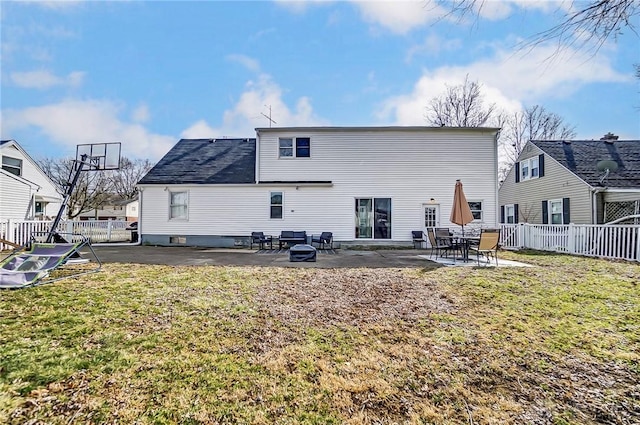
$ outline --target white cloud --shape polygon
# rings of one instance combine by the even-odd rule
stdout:
[[[462,15],[452,12],[453,4],[448,0],[348,0],[357,7],[365,21],[389,30],[398,34],[405,34],[415,29],[442,19],[450,20],[471,25],[478,18],[491,20],[493,21],[507,19],[514,13],[515,9],[538,10],[544,13],[554,13],[560,10],[569,11],[574,2],[566,0],[483,0],[472,3],[472,9]],[[276,3],[288,9],[294,13],[302,14],[309,8],[316,5],[327,5],[335,2],[328,0],[276,0]],[[335,16],[331,16],[329,24],[335,22]]]
[[[275,0],[276,3],[285,8],[286,8],[295,13],[304,13],[308,7],[315,5],[319,5],[333,3],[333,0]]]
[[[326,125],[327,121],[317,116],[313,111],[310,99],[306,97],[299,97],[294,108],[290,108],[284,101],[282,89],[266,74],[262,74],[254,81],[248,81],[245,90],[233,107],[224,112],[222,124],[217,128],[211,125],[204,120],[199,120],[181,133],[182,138],[250,137],[255,134],[254,129],[258,127],[269,127],[269,120],[263,115],[270,116],[275,122],[273,126],[283,127],[290,126],[307,126]]]
[[[360,10],[365,21],[380,25],[396,33],[403,34],[407,33],[413,29],[427,24],[443,16],[443,10],[436,4],[426,4],[424,0],[398,1],[358,1],[354,2]]]
[[[134,122],[142,123],[147,122],[150,118],[150,113],[147,105],[146,104],[142,104],[133,110],[131,117]]]
[[[529,105],[543,103],[545,99],[566,98],[584,85],[592,83],[611,82],[626,82],[632,80],[631,76],[618,73],[614,70],[604,54],[600,54],[587,61],[574,51],[556,52],[554,47],[539,45],[529,51],[518,54],[502,50],[497,51],[493,57],[465,65],[440,67],[434,70],[425,70],[410,93],[389,98],[382,102],[377,114],[379,119],[401,125],[426,125],[425,117],[426,107],[431,99],[442,95],[448,86],[461,85],[468,74],[471,81],[478,81],[482,86],[482,92],[487,103],[495,103],[498,108],[512,112],[520,109],[523,104]]]
[[[443,38],[436,34],[429,34],[421,44],[412,46],[408,51],[406,57],[406,62],[411,62],[414,56],[420,54],[427,53],[432,55],[436,55],[442,52],[445,52],[458,50],[463,46],[462,40],[455,38]]]
[[[52,0],[48,1],[36,0],[20,0],[24,4],[33,4],[42,7],[52,9],[57,9],[59,10],[72,8],[83,4],[86,0]]]
[[[34,127],[54,142],[62,146],[74,147],[79,144],[110,142],[118,141],[122,142],[122,155],[130,157],[157,160],[169,150],[175,142],[174,137],[154,134],[140,124],[125,122],[118,117],[124,107],[109,101],[89,100],[65,100],[58,103],[18,110],[4,110],[2,117],[2,130],[8,134],[15,130]]]
[[[260,65],[259,61],[248,56],[241,54],[231,54],[226,56],[226,59],[232,62],[235,62],[240,64],[249,70],[253,72],[260,72]]]
[[[10,78],[13,83],[18,86],[24,88],[46,89],[57,86],[79,87],[83,83],[85,74],[84,72],[76,71],[70,73],[66,76],[60,77],[55,75],[49,71],[43,70],[37,70],[39,71],[17,72],[11,73]]]

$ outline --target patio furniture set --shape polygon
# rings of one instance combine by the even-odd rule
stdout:
[[[475,251],[477,257],[478,265],[480,265],[480,256],[486,258],[486,264],[490,263],[492,257],[498,266],[498,261],[497,252],[499,248],[500,229],[481,229],[479,234],[469,233],[465,235],[456,235],[447,228],[427,228],[426,238],[423,231],[412,231],[412,235],[414,248],[421,247],[424,243],[429,242],[429,247],[431,250],[430,257],[436,256],[445,257],[451,255],[455,262],[458,253],[464,262],[468,262],[470,251]]]
[[[260,249],[264,249],[268,245],[269,249],[273,249],[274,242],[278,243],[278,248],[280,251],[284,247],[293,247],[298,244],[314,246],[315,243],[319,249],[333,249],[333,237],[332,232],[323,232],[319,235],[314,235],[308,236],[306,231],[282,231],[279,236],[265,235],[264,232],[252,232],[251,236],[250,249],[253,249],[253,244],[257,244]]]

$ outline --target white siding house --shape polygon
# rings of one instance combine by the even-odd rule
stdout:
[[[498,221],[496,128],[370,127],[297,127],[292,128],[258,128],[256,139],[217,139],[181,140],[138,184],[141,194],[139,230],[143,243],[162,245],[233,246],[246,244],[252,231],[259,231],[276,236],[283,230],[306,231],[308,235],[331,231],[337,243],[411,244],[411,231],[423,229],[427,226],[454,226],[449,221],[456,179],[463,180],[466,198],[473,206],[477,219],[474,226],[495,227]]]
[[[0,141],[0,221],[12,220],[23,220],[42,219],[55,216],[61,204],[62,199],[54,184],[16,141],[12,140]]]

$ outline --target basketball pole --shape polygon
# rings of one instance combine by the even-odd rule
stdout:
[[[76,164],[75,174],[71,182],[68,182],[63,201],[54,221],[51,226],[50,230],[47,236],[46,242],[49,243],[53,242],[56,237],[61,238],[58,234],[56,230],[59,223],[65,210],[68,205],[69,200],[76,185],[86,160],[88,156],[87,154],[82,154],[80,160],[80,161],[74,159],[74,164]]]

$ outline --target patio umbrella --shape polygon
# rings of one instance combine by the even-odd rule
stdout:
[[[453,223],[462,226],[462,232],[464,236],[464,226],[474,220],[474,218],[463,191],[463,186],[460,180],[456,180],[454,195],[453,206],[451,211],[450,220]]]

